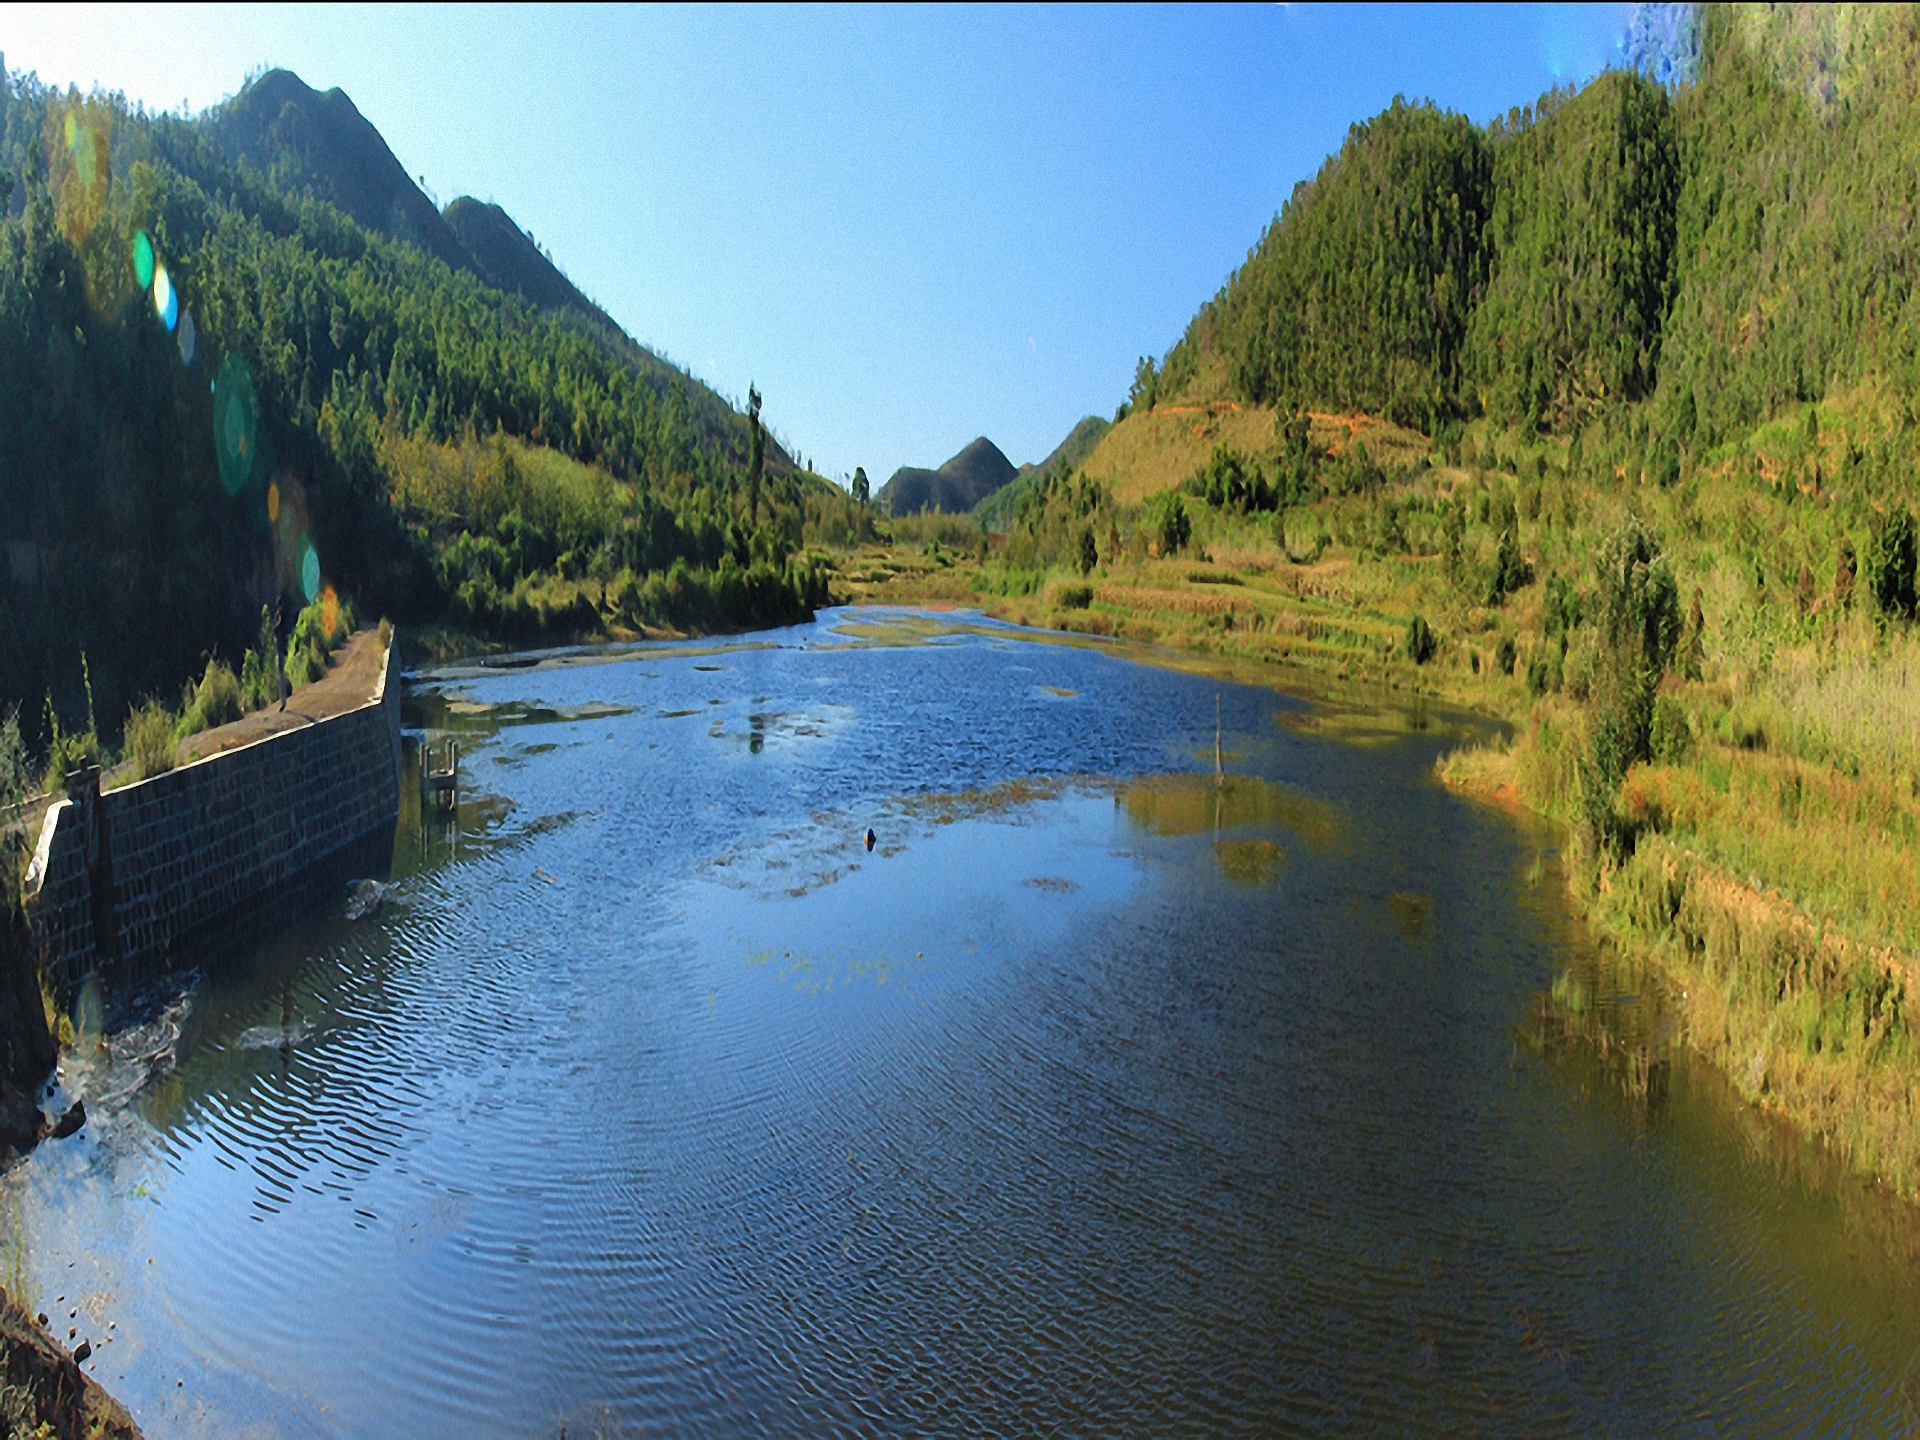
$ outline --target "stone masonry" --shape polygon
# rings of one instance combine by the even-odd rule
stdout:
[[[48,808],[27,880],[29,907],[47,979],[65,992],[101,968],[141,975],[194,963],[194,955],[175,953],[175,943],[397,820],[401,768],[399,686],[390,645],[371,699],[360,708],[214,755],[137,784],[97,795],[97,779],[77,777],[76,793]]]

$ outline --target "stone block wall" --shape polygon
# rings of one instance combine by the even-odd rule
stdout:
[[[179,948],[198,929],[243,906],[396,822],[401,772],[400,687],[390,646],[373,697],[361,708],[214,755],[152,779],[92,797],[62,800],[48,809],[26,882],[44,974],[65,992],[101,968],[138,975],[196,962]]]

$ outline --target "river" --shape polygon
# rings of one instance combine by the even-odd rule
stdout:
[[[404,800],[387,903],[358,921],[340,905],[135,1008],[143,1026],[65,1061],[62,1087],[89,1097],[90,1124],[7,1175],[9,1281],[97,1352],[91,1368],[152,1435],[1555,1434],[1903,1433],[1914,1417],[1920,1313],[1912,1217],[1734,1099],[1665,1039],[1657,985],[1620,972],[1569,917],[1553,832],[1439,788],[1430,765],[1478,722],[1415,707],[1295,694],[1119,647],[947,615],[829,611],[815,624],[729,642],[555,654],[524,668],[440,667],[409,677],[407,725],[459,744],[466,791],[452,816]]]

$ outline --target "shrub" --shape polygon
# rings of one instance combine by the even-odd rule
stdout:
[[[1065,609],[1085,609],[1092,603],[1093,591],[1091,586],[1083,584],[1065,584],[1054,588],[1053,597],[1056,604]]]
[[[1686,709],[1674,695],[1664,693],[1657,696],[1654,704],[1648,746],[1651,760],[1665,764],[1676,764],[1684,759],[1692,745],[1692,736]]]
[[[133,778],[137,781],[170,771],[177,762],[177,748],[174,736],[174,720],[157,700],[151,700],[132,709],[126,724],[124,736],[124,754],[133,767]]]
[[[1494,566],[1490,579],[1485,603],[1489,606],[1500,606],[1506,595],[1532,582],[1533,570],[1521,554],[1514,529],[1509,525],[1501,530]]]
[[[1437,642],[1428,622],[1416,612],[1409,620],[1403,642],[1404,654],[1417,665],[1423,665],[1432,658],[1437,648]]]
[[[94,716],[89,668],[83,651],[82,670],[87,700],[87,727],[80,733],[63,732],[50,692],[46,698],[45,721],[49,736],[48,765],[41,784],[45,793],[56,793],[64,787],[68,774],[83,764],[101,765],[101,749]]]
[[[197,685],[189,684],[183,696],[183,711],[176,725],[176,737],[180,739],[238,720],[247,712],[242,683],[230,669],[209,656],[202,678]]]
[[[1277,498],[1275,488],[1269,483],[1256,464],[1225,442],[1219,442],[1208,460],[1187,479],[1183,487],[1187,492],[1221,509],[1241,514],[1274,509]]]
[[[1496,649],[1495,662],[1500,673],[1510,675],[1514,672],[1517,659],[1517,648],[1514,640],[1510,635],[1502,637]]]
[[[286,666],[290,684],[296,690],[324,676],[333,651],[350,636],[353,615],[350,604],[342,603],[329,590],[299,612],[289,643]],[[488,595],[492,609],[499,609],[498,595]],[[483,576],[475,584],[489,584]]]
[[[1613,789],[1634,761],[1648,758],[1656,688],[1674,658],[1683,627],[1677,588],[1657,534],[1631,517],[1602,546],[1596,567],[1600,646],[1591,686],[1596,707],[1593,756],[1596,788]]]
[[[1183,501],[1177,493],[1167,492],[1160,500],[1155,521],[1155,528],[1160,554],[1164,557],[1174,555],[1185,549],[1191,539],[1191,521]]]
[[[1873,598],[1881,615],[1890,619],[1913,619],[1916,608],[1916,541],[1914,521],[1911,512],[1901,505],[1895,505],[1874,525],[1870,538],[1867,558]]]
[[[243,713],[251,713],[276,702],[278,698],[278,650],[271,611],[263,604],[256,644],[243,657],[239,680]]]
[[[16,908],[21,900],[21,888],[33,841],[23,817],[23,806],[35,788],[26,748],[20,733],[17,707],[8,707],[0,720],[0,904]]]

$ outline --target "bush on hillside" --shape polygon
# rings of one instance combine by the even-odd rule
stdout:
[[[1873,598],[1879,613],[1887,619],[1911,620],[1916,612],[1916,536],[1913,516],[1905,506],[1896,504],[1873,526],[1867,556]]]
[[[1403,641],[1404,654],[1417,665],[1424,665],[1433,657],[1437,648],[1437,641],[1428,623],[1422,615],[1416,613],[1410,617]]]
[[[1160,496],[1153,519],[1153,530],[1157,540],[1159,552],[1162,557],[1170,557],[1185,549],[1191,540],[1191,519],[1178,493],[1168,492]]]

